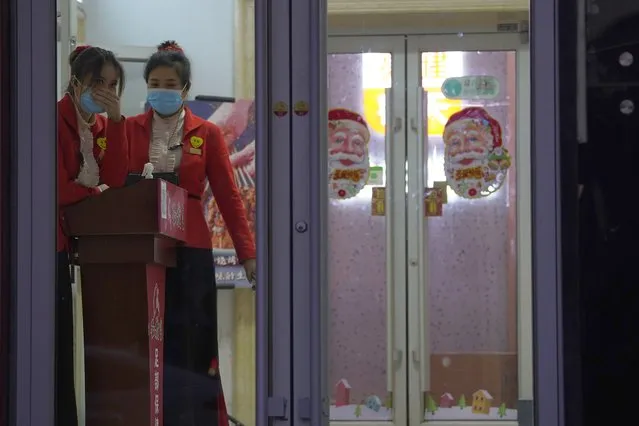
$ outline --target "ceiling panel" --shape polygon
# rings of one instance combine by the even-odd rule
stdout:
[[[417,13],[450,12],[487,11],[499,12],[528,10],[529,4],[529,0],[328,0],[328,11],[332,14],[389,13]]]

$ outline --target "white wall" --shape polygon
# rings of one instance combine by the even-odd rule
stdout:
[[[190,95],[234,96],[234,41],[235,7],[234,0],[83,0],[82,5],[86,13],[86,40],[88,44],[106,47],[115,50],[120,46],[153,47],[166,40],[175,40],[181,45],[192,62],[193,84]]]

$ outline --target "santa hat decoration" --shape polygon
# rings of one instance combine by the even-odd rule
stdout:
[[[502,134],[502,130],[499,122],[492,117],[486,110],[480,107],[468,107],[451,115],[444,128],[448,128],[461,120],[471,120],[476,121],[478,125],[489,127],[493,138],[493,148],[497,148],[503,146]]]
[[[367,124],[363,117],[356,112],[343,108],[335,108],[328,111],[328,116],[329,126],[336,126],[336,122],[341,122],[341,124],[347,127],[361,132],[364,136],[367,142],[370,140],[370,132]]]
[[[499,190],[505,181],[506,174],[510,164],[510,156],[507,149],[503,146],[502,131],[500,124],[484,109],[480,107],[468,107],[452,115],[446,124],[444,132],[444,140],[447,141],[447,132],[454,131],[465,132],[470,127],[475,126],[482,131],[490,132],[492,139],[492,145],[479,165],[472,167],[479,174],[469,175],[460,172],[460,163],[450,163],[450,157],[446,154],[444,166],[448,184],[454,190],[456,194],[463,198],[478,198],[485,197]]]

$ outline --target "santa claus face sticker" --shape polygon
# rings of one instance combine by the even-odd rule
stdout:
[[[329,176],[329,197],[337,199],[346,199],[357,195],[364,187],[368,179],[369,165],[368,145],[370,138],[370,133],[367,125],[363,118],[357,113],[343,108],[336,108],[329,111],[328,122],[328,154]]]
[[[511,163],[510,156],[502,141],[502,132],[500,124],[482,108],[476,107],[468,107],[452,115],[445,126],[443,136],[445,147],[445,168],[448,184],[461,198],[479,198],[487,196],[499,190],[504,183],[507,171]]]

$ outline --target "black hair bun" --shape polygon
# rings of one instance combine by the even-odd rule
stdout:
[[[161,44],[157,47],[158,52],[164,51],[171,52],[176,52],[184,54],[184,50],[182,48],[177,42],[173,40],[168,40],[170,41],[166,41]]]

